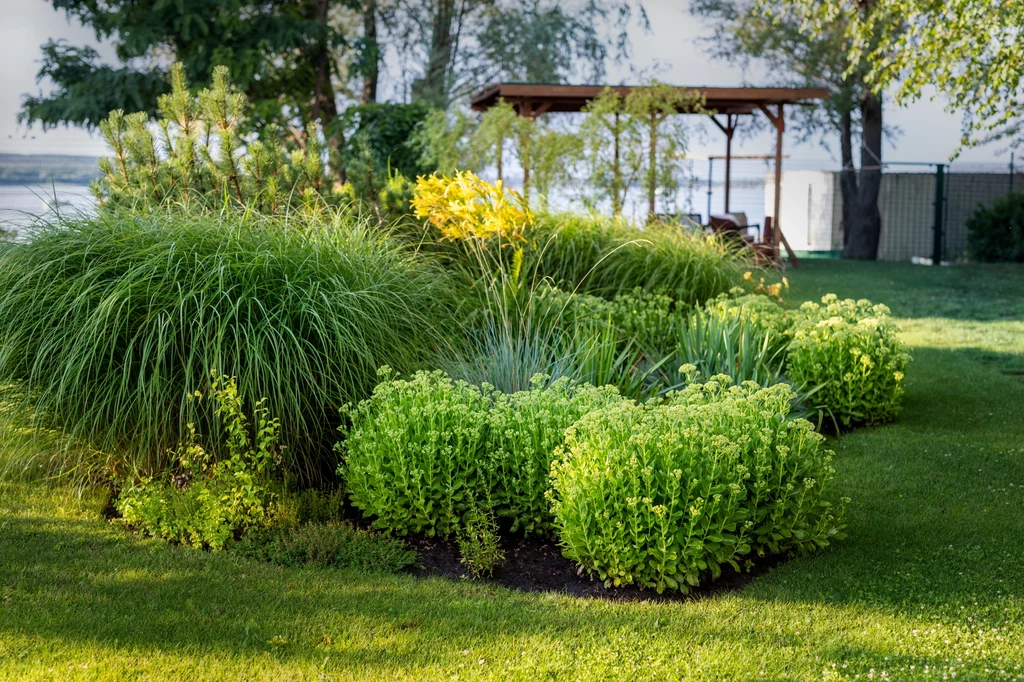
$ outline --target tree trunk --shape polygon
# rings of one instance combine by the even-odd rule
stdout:
[[[840,119],[841,157],[842,169],[840,173],[840,186],[842,209],[842,221],[841,225],[844,249],[848,243],[850,235],[853,229],[853,215],[857,198],[858,188],[857,173],[853,165],[852,132],[852,113],[848,111],[842,114]]]
[[[458,0],[437,0],[433,8],[430,43],[424,76],[413,83],[412,92],[413,100],[425,100],[440,108],[446,108],[448,103],[448,90],[451,62],[458,37],[457,20],[459,13],[456,8]]]
[[[852,216],[850,234],[845,246],[843,256],[850,259],[876,260],[881,228],[881,220],[878,205],[878,198],[882,176],[882,99],[866,87],[860,99],[861,123],[861,168],[858,186],[856,206]]]
[[[365,0],[362,11],[364,51],[363,59],[364,65],[364,81],[361,96],[361,104],[373,103],[377,101],[377,93],[379,77],[380,56],[377,26],[377,0]]]
[[[327,40],[329,29],[327,21],[329,0],[314,0],[315,18],[322,28],[323,35],[318,42],[312,55],[315,72],[314,97],[311,118],[320,122],[322,129],[326,131],[332,122],[337,118],[338,112],[331,80],[331,63],[330,46]]]

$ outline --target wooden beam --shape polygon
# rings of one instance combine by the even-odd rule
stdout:
[[[781,230],[781,222],[780,218],[781,206],[782,154],[783,148],[783,134],[785,129],[784,108],[780,103],[777,107],[777,115],[772,115],[768,108],[762,105],[762,109],[776,129],[775,171],[774,176],[773,243],[772,248],[774,257],[778,263],[781,263],[778,247]]]

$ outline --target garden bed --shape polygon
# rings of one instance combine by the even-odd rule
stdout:
[[[659,594],[653,590],[630,586],[606,588],[601,580],[591,577],[563,555],[560,547],[554,542],[539,539],[509,538],[504,543],[506,562],[496,569],[492,577],[480,579],[484,582],[524,592],[555,592],[574,596],[619,601],[685,601],[704,598],[726,592],[739,591],[751,584],[754,580],[787,560],[783,555],[763,558],[755,562],[749,572],[738,572],[727,566],[717,580],[707,582],[684,593],[669,591]],[[414,538],[407,543],[417,554],[417,562],[406,570],[411,574],[469,581],[468,573],[460,559],[456,543],[436,538]]]

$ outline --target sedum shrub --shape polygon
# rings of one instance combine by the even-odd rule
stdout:
[[[574,384],[564,377],[545,387],[546,376],[536,376],[531,390],[496,396],[487,418],[487,434],[483,464],[486,469],[487,490],[491,504],[496,513],[511,520],[513,531],[521,530],[527,533],[545,533],[550,527],[551,515],[546,494],[550,486],[551,458],[556,448],[562,444],[565,430],[586,413],[623,400],[612,386],[599,388],[586,384]]]
[[[565,447],[558,449],[552,469],[554,523],[567,556],[610,585],[629,585],[684,591],[707,577],[716,578],[726,564],[738,570],[750,557],[811,550],[841,536],[840,511],[833,510],[821,493],[832,476],[831,453],[821,448],[822,437],[805,420],[787,420],[793,392],[784,384],[762,389],[755,385],[731,386],[728,377],[717,377],[706,384],[693,384],[661,406],[623,402],[589,413],[567,431]]]
[[[481,463],[491,396],[481,388],[453,380],[441,371],[415,373],[410,379],[398,379],[389,367],[380,370],[381,380],[370,397],[349,410],[351,424],[344,430],[343,461],[339,469],[353,504],[374,520],[374,526],[399,534],[416,533],[449,535],[458,528],[461,516],[472,504],[484,487]]]
[[[151,535],[190,546],[220,549],[236,536],[263,526],[268,518],[269,507],[275,496],[270,489],[270,473],[280,461],[279,421],[270,417],[262,399],[254,406],[251,424],[245,415],[235,380],[223,377],[214,380],[210,393],[223,426],[228,455],[218,461],[201,445],[194,429],[190,424],[190,436],[175,451],[176,468],[158,479],[144,479],[122,489],[115,505],[124,522]],[[202,394],[196,392],[195,399],[202,399]]]
[[[873,305],[867,300],[838,299],[833,293],[822,298],[821,304],[807,302],[795,313],[787,355],[788,370],[792,383],[816,388],[815,399],[829,410],[840,425],[873,424],[888,421],[898,413],[903,392],[904,373],[911,358],[898,336],[898,329],[889,316],[889,309],[883,305]]]

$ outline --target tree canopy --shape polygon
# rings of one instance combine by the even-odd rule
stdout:
[[[876,90],[890,89],[896,102],[907,103],[928,95],[930,86],[948,98],[947,110],[963,112],[964,120],[962,145],[971,145],[1008,137],[1020,144],[1024,125],[1020,113],[1024,98],[1024,45],[1019,38],[1024,21],[1024,0],[944,0],[860,0],[856,2],[807,0],[759,1],[763,12],[775,19],[796,18],[806,30],[818,33],[837,20],[844,21],[851,44],[850,57],[855,68],[864,67],[866,78]]]

